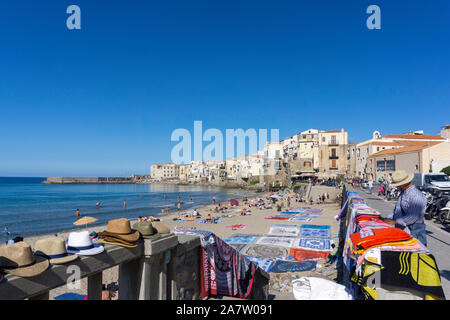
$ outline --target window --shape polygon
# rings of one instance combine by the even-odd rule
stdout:
[[[377,152],[380,151],[380,147],[377,147]]]
[[[325,142],[326,139],[324,138],[326,137],[322,137],[322,142]]]

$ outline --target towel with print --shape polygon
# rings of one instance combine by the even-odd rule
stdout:
[[[274,261],[269,259],[265,259],[263,258],[250,256],[244,255],[246,258],[253,262],[254,262],[262,269],[266,272],[270,272],[271,269],[274,264]]]
[[[298,235],[302,238],[322,238],[329,239],[331,236],[330,226],[316,225],[302,225],[300,229],[300,235]]]
[[[294,243],[293,247],[296,248],[311,250],[322,251],[330,251],[331,245],[331,241],[330,239],[308,238],[300,238]]]
[[[298,227],[299,226],[293,225],[279,224],[275,224],[270,227],[270,229],[268,235],[275,236],[287,236],[296,237],[298,236],[300,231]]]
[[[277,260],[274,264],[270,270],[270,272],[276,273],[295,272],[301,272],[306,271],[315,270],[317,263],[316,261],[304,260],[306,261],[289,261]]]
[[[311,222],[312,220],[312,218],[311,217],[295,216],[289,219],[286,219],[286,220],[294,222]]]
[[[230,237],[222,240],[230,244],[249,244],[254,242],[259,236],[260,235],[252,234],[235,234]]]
[[[419,291],[433,296],[439,299],[445,300],[445,296],[442,288],[439,270],[436,263],[434,256],[430,254],[426,254],[409,252],[401,252],[381,251],[381,260],[384,268],[381,271],[380,281],[383,284]]]
[[[261,238],[257,240],[256,244],[266,245],[270,245],[287,247],[291,248],[296,238],[286,237],[285,237],[265,236],[267,237],[261,237]]]

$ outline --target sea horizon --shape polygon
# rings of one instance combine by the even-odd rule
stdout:
[[[1,231],[0,242],[19,236],[23,237],[58,233],[78,229],[72,224],[76,219],[76,209],[80,210],[81,217],[86,216],[91,216],[99,220],[88,226],[95,226],[106,224],[108,220],[125,217],[131,220],[136,219],[140,216],[160,216],[162,207],[170,207],[171,212],[176,211],[176,206],[179,196],[182,210],[199,207],[211,203],[212,198],[215,194],[217,202],[223,202],[233,198],[237,199],[257,193],[249,190],[224,188],[213,186],[206,186],[158,184],[84,184],[50,185],[40,183],[46,177],[0,177],[0,223]],[[8,238],[4,231],[6,226],[10,234]],[[96,206],[96,202],[100,202],[100,207]],[[126,200],[126,208],[124,208],[124,200]]]

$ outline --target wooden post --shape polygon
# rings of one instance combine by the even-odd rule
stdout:
[[[131,261],[123,263],[119,265],[119,287],[118,298],[121,300],[136,300],[140,299],[140,289],[142,284],[143,268],[142,264],[144,259],[136,259]]]
[[[102,298],[102,272],[99,272],[92,275],[87,278],[88,294],[88,300],[101,300]]]

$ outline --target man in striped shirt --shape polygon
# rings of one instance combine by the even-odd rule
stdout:
[[[388,223],[407,232],[420,241],[423,245],[427,246],[426,235],[426,230],[424,221],[424,217],[426,206],[426,198],[411,182],[413,178],[413,174],[409,174],[402,170],[394,172],[392,176],[392,186],[395,186],[401,192],[398,199],[393,213],[383,220]]]

